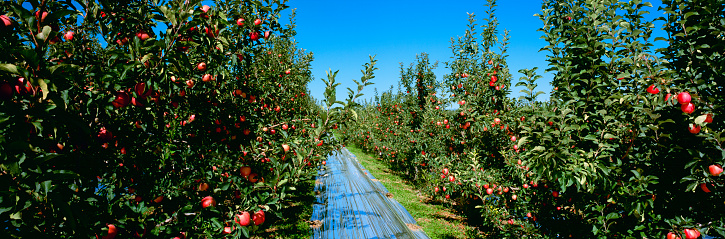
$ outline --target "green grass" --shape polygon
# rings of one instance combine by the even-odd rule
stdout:
[[[277,238],[306,239],[310,238],[312,233],[309,222],[312,214],[314,200],[313,189],[315,180],[313,179],[308,181],[302,182],[297,186],[298,191],[288,198],[284,200],[283,204],[288,206],[281,211],[283,218],[279,218],[273,215],[268,215],[264,223],[269,223],[271,226],[263,231],[258,232],[251,238]]]
[[[426,195],[415,189],[412,183],[408,182],[398,175],[394,174],[384,163],[359,149],[354,147],[348,146],[349,151],[356,155],[360,163],[364,167],[392,193],[397,201],[402,204],[416,220],[418,224],[429,237],[434,239],[439,238],[465,238],[480,237],[477,229],[467,225],[465,218],[458,215],[445,204],[441,204],[433,201]]]

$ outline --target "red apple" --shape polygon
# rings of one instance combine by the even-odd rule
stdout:
[[[131,102],[132,105],[139,107],[143,107],[144,105],[143,100],[135,97],[132,97]]]
[[[68,31],[64,34],[64,38],[68,41],[71,41],[74,37],[74,32],[72,31]]]
[[[13,96],[13,86],[12,86],[8,83],[1,83],[0,86],[0,100],[8,100],[12,98]]]
[[[652,85],[651,85],[647,88],[647,92],[651,94],[656,94],[660,92],[661,91],[657,88],[656,88],[654,84]]]
[[[111,224],[109,224],[108,223],[107,228],[108,226],[107,235],[102,237],[102,239],[114,239],[115,237],[118,233],[118,231],[115,225]]]
[[[121,108],[125,107],[131,102],[131,98],[126,92],[122,91],[118,91],[116,94],[116,98],[112,101],[112,105],[117,108]]]
[[[692,124],[690,124],[689,128],[688,128],[690,133],[695,134],[699,133],[701,129],[702,128],[698,125]]]
[[[250,225],[250,216],[249,212],[245,211],[244,211],[239,214],[236,214],[234,220],[237,223],[241,226],[246,226]]]
[[[20,77],[19,79],[18,77],[15,87],[15,92],[19,95],[24,95],[29,93],[34,95],[35,93],[34,89],[30,83],[29,81],[22,77]]]
[[[247,177],[251,174],[251,167],[247,166],[244,166],[240,168],[240,172],[241,176],[242,176],[246,178]]]
[[[691,103],[686,103],[681,105],[681,110],[685,113],[689,114],[693,112],[694,112],[694,105]]]
[[[722,166],[714,164],[709,166],[709,171],[712,176],[719,176],[723,171],[723,170]]]
[[[98,135],[97,136],[100,140],[102,142],[109,142],[113,139],[113,135],[111,131],[109,131],[104,127],[102,127],[99,131]]]
[[[709,113],[707,114],[706,115],[706,119],[702,122],[708,123],[712,123],[713,121],[713,115]]]
[[[202,78],[202,81],[205,82],[209,82],[213,80],[213,77],[209,74],[204,74]]]
[[[127,37],[123,37],[123,38],[116,40],[116,42],[117,44],[122,46],[128,43],[128,39]]]
[[[203,182],[199,184],[198,189],[200,191],[205,191],[209,189],[209,184],[205,182]]]
[[[256,183],[258,180],[258,174],[256,173],[250,173],[248,177],[248,181],[252,183]]]
[[[207,64],[204,62],[199,63],[197,65],[197,69],[200,71],[206,71],[207,67]]]
[[[201,201],[202,207],[205,208],[211,206],[213,206],[212,207],[216,205],[216,202],[214,198],[210,196],[205,196]]]
[[[682,92],[677,95],[677,99],[680,104],[684,104],[683,105],[691,102],[691,97],[689,93],[687,92]]]
[[[690,229],[688,228],[684,230],[684,234],[686,239],[695,239],[701,236],[699,230],[695,229]]]
[[[261,36],[259,32],[253,31],[254,32],[250,32],[249,36],[252,41],[256,41],[256,40],[260,39]]]
[[[160,196],[156,197],[154,200],[153,198],[153,202],[158,203],[162,202],[164,198],[164,196]]]
[[[253,216],[252,217],[252,221],[253,221],[255,225],[260,225],[260,224],[264,223],[265,219],[265,214],[263,210],[258,210],[260,211],[255,212]]]
[[[145,98],[147,93],[146,83],[142,82],[140,82],[135,85],[134,89],[137,96]]]
[[[36,19],[38,19],[41,21],[39,22],[44,22],[44,21],[48,14],[48,13],[49,12],[43,11],[41,15],[40,11],[36,11],[35,13]]]
[[[0,19],[2,22],[4,27],[9,27],[13,25],[11,24],[13,24],[11,20],[8,16],[4,15],[2,15],[1,14]]]
[[[150,38],[150,35],[144,31],[138,31],[140,32],[136,33],[136,37],[137,37],[142,41],[144,41]]]

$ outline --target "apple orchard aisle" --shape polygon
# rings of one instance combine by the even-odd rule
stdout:
[[[381,183],[373,180],[373,176],[359,164],[356,157],[345,148],[329,156],[326,162],[326,168],[320,171],[316,181],[315,189],[318,193],[311,220],[319,223],[313,229],[313,238],[429,238],[426,234],[422,231],[413,218],[403,206],[398,203]]]

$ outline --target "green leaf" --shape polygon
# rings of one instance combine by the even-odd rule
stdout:
[[[43,94],[42,99],[46,99],[49,92],[48,86],[46,82],[42,79],[37,78],[33,78],[33,83],[39,86]]]
[[[44,42],[49,36],[52,30],[51,27],[46,25],[46,26],[43,27],[41,32],[42,34],[41,38]]]
[[[701,115],[695,118],[695,124],[701,125],[703,124],[707,117],[707,115]]]
[[[277,186],[281,186],[288,182],[288,179],[284,179],[280,180],[278,184],[277,185]]]
[[[5,71],[12,74],[19,74],[16,66],[12,64],[0,64],[0,70]]]

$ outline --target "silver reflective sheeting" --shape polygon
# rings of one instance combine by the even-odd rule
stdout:
[[[321,170],[316,182],[315,192],[318,192],[311,219],[314,223],[317,219],[319,227],[313,227],[312,239],[327,238],[427,238],[429,237],[417,226],[416,222],[406,209],[394,199],[386,196],[390,192],[379,182],[373,181],[374,177],[369,173],[365,175],[366,170],[360,165],[355,156],[346,149],[344,149],[329,156],[326,163],[326,170]]]

